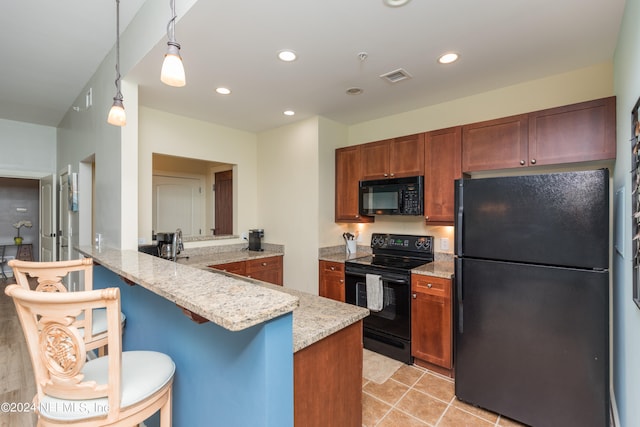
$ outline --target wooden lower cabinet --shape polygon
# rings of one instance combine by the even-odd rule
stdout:
[[[244,276],[246,275],[246,261],[241,261],[239,262],[226,263],[224,264],[210,265],[209,267],[227,272]]]
[[[263,258],[246,261],[246,276],[252,278],[282,286],[283,284],[283,265],[282,256],[275,256],[273,257]]]
[[[344,274],[344,263],[320,260],[319,263],[319,295],[328,298],[343,302],[345,302],[345,289],[344,285],[345,281]]]
[[[209,265],[210,268],[225,271],[231,273],[240,275],[270,283],[283,286],[283,256],[274,256],[272,257],[259,258],[246,261],[241,261],[223,264]]]
[[[351,325],[299,351],[294,354],[294,425],[308,427],[325,427],[329,426],[362,427],[362,373],[363,363],[362,320]]]
[[[412,354],[417,365],[433,368],[443,374],[452,375],[452,348],[453,340],[452,317],[452,283],[451,279],[412,274],[412,304],[411,308],[412,322]]]

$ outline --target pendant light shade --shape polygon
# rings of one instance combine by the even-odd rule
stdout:
[[[114,98],[114,102],[109,112],[107,122],[112,125],[119,126],[126,126],[126,116],[123,105],[122,100],[118,100],[117,98]]]
[[[120,68],[119,33],[119,6],[120,0],[116,0],[116,74],[116,78],[115,83],[117,90],[116,96],[113,98],[114,102],[109,112],[107,122],[112,125],[117,126],[126,126],[126,117],[123,102],[123,96],[121,92],[121,81]]]
[[[164,58],[161,73],[161,81],[169,86],[180,87],[185,86],[186,82],[185,75],[182,59],[179,53],[179,44],[169,42],[168,45],[169,45],[167,53]]]
[[[165,55],[161,71],[161,81],[169,86],[182,87],[186,85],[185,71],[180,53],[180,44],[175,41],[175,21],[177,17],[175,10],[175,0],[170,0],[170,5],[172,13],[172,16],[167,26],[168,46],[167,52]]]

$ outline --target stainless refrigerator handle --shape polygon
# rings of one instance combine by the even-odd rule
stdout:
[[[463,298],[462,275],[462,261],[460,258],[456,258],[455,261],[454,276],[456,287],[456,299],[458,319],[458,330],[461,335],[463,332]]]

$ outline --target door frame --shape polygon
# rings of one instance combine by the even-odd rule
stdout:
[[[71,212],[69,209],[68,199],[70,190],[69,185],[69,179],[72,175],[71,169],[71,165],[69,165],[58,172],[58,212],[57,243],[58,247],[57,260],[72,260],[72,239],[73,233]],[[63,234],[65,222],[67,231],[66,235]],[[66,187],[66,192],[64,191]]]

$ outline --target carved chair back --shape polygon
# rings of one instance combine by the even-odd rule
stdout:
[[[8,264],[13,270],[16,283],[28,291],[32,287],[29,278],[37,280],[35,290],[42,292],[68,292],[64,282],[65,280],[69,281],[73,272],[79,272],[84,283],[84,290],[89,291],[93,289],[93,258],[84,258],[75,260],[48,262],[38,262],[15,260],[10,260]],[[104,348],[107,342],[107,335],[105,330],[99,331],[94,330],[93,323],[93,310],[86,310],[74,321],[74,326],[81,331],[87,351],[98,348]]]
[[[27,343],[36,380],[37,394],[34,404],[40,405],[45,395],[61,399],[85,399],[106,398],[109,406],[107,421],[117,419],[120,411],[121,369],[121,333],[119,288],[110,288],[101,290],[78,292],[41,292],[25,289],[20,285],[9,285],[5,291],[14,301]],[[84,380],[83,368],[86,362],[86,350],[85,341],[79,332],[77,317],[83,313],[97,308],[105,308],[107,313],[108,333],[107,342],[112,356],[108,357],[108,380],[104,383]]]

